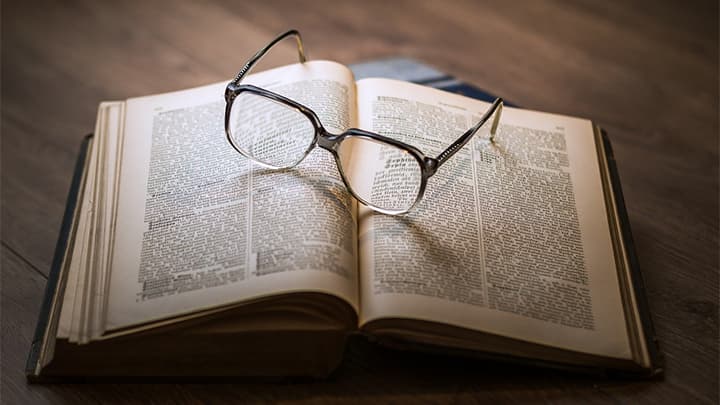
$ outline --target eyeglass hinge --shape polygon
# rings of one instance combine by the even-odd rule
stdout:
[[[437,169],[439,165],[439,163],[438,159],[431,157],[425,157],[424,161],[424,165],[431,175],[434,174]]]
[[[224,97],[225,97],[225,101],[229,103],[230,102],[234,99],[235,95],[236,87],[234,83],[230,82],[226,87]]]

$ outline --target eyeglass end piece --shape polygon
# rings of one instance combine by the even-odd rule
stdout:
[[[498,98],[495,102],[497,108],[490,131],[490,139],[489,137],[490,142],[494,144],[497,130],[502,112],[504,102],[502,98]]]
[[[307,60],[304,49],[302,38],[300,34],[297,30],[292,30],[294,31],[297,45],[298,52],[298,56],[300,63],[305,63]]]

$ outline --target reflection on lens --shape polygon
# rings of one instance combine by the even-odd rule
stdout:
[[[420,164],[414,156],[405,150],[383,142],[357,136],[353,136],[344,139],[337,150],[341,168],[348,185],[357,196],[367,204],[386,213],[401,213],[410,209],[418,198],[422,182],[422,172]]]
[[[315,131],[313,125],[307,117],[295,109],[289,106],[266,97],[247,92],[243,92],[238,95],[233,102],[230,113],[229,122],[229,135],[235,146],[245,155],[261,163],[274,168],[286,168],[294,166],[302,160],[309,151],[314,141]]]

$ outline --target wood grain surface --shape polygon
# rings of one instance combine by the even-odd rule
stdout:
[[[359,2],[329,1],[56,1],[2,1],[1,109],[2,165],[1,392],[2,403],[167,402],[362,402],[425,403],[468,402],[525,403],[718,403],[718,1],[572,1],[381,1]],[[264,382],[240,380],[225,384],[135,384],[27,385],[22,372],[43,294],[77,151],[83,136],[92,131],[98,102],[170,91],[229,79],[251,54],[279,32],[294,27],[302,31],[309,57],[350,63],[388,56],[411,56],[528,108],[592,118],[608,131],[616,153],[630,219],[647,288],[650,307],[666,361],[665,379],[652,381],[615,380],[478,361],[387,351],[356,341],[349,347],[345,362],[330,380],[307,382]],[[292,61],[293,48],[285,45],[271,62]]]

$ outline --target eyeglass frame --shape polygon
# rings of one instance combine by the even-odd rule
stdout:
[[[503,107],[503,98],[496,98],[489,109],[484,113],[476,124],[468,130],[436,157],[427,156],[417,148],[401,141],[372,132],[356,128],[350,128],[339,134],[334,134],[327,131],[314,111],[298,102],[276,93],[250,84],[239,84],[249,72],[267,53],[275,45],[282,40],[291,36],[295,37],[297,45],[300,63],[306,63],[306,58],[300,33],[293,29],[281,34],[256,53],[243,67],[231,82],[226,86],[225,95],[226,104],[224,121],[226,137],[229,143],[237,152],[256,163],[272,169],[281,170],[293,168],[300,163],[317,147],[327,150],[333,155],[341,177],[347,189],[354,198],[375,211],[390,215],[403,215],[411,211],[423,197],[428,179],[434,175],[438,169],[471,140],[473,135],[495,114],[490,131],[489,141],[493,144]],[[267,98],[295,110],[308,118],[314,128],[314,138],[300,159],[290,166],[277,167],[265,163],[248,154],[235,144],[230,133],[230,114],[235,98],[245,92]],[[417,161],[421,171],[421,183],[416,198],[408,208],[403,210],[388,210],[368,202],[354,191],[344,172],[337,149],[343,141],[350,137],[359,137],[388,144],[407,152]]]

